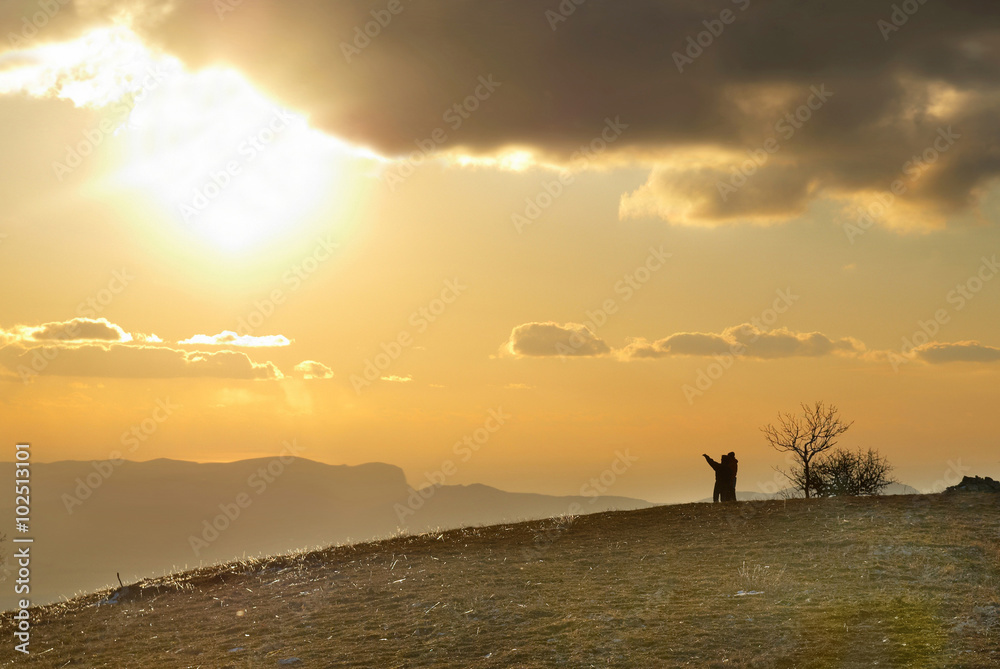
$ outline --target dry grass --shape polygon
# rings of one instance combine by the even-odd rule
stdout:
[[[1000,659],[1000,495],[966,494],[842,500],[797,500],[716,505],[682,505],[428,534],[218,566],[131,586],[114,605],[95,605],[113,594],[106,591],[33,611],[32,656],[13,658],[10,613],[0,619],[0,662],[35,667],[277,667],[282,659],[300,658],[295,667],[791,667],[999,667]]]

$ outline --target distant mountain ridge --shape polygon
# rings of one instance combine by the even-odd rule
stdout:
[[[34,538],[30,597],[33,603],[44,603],[114,584],[117,571],[127,581],[188,567],[253,555],[267,555],[332,544],[373,539],[402,532],[417,533],[433,530],[622,509],[635,509],[655,506],[647,501],[622,497],[569,497],[507,492],[481,484],[440,486],[415,490],[408,485],[402,468],[390,464],[333,465],[287,456],[251,459],[228,463],[200,463],[168,459],[109,462],[64,461],[32,464],[30,536]],[[0,609],[15,605],[9,571],[0,594]],[[13,496],[0,497],[0,518],[14,518]],[[13,463],[0,463],[0,480],[13,481]],[[9,540],[0,546],[10,570],[12,546]]]

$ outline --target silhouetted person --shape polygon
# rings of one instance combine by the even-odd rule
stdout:
[[[736,492],[736,483],[738,467],[738,462],[734,452],[729,452],[725,457],[724,455],[721,462],[727,466],[727,472],[728,476],[726,480],[722,497],[722,501],[737,501]]]
[[[702,455],[715,472],[715,486],[713,492],[713,503],[718,502],[736,501],[735,487],[738,464],[734,451],[720,457],[720,462],[716,462],[706,454]]]
[[[723,488],[725,487],[728,476],[728,468],[725,463],[726,459],[725,455],[721,458],[722,462],[716,462],[706,454],[702,455],[715,472],[715,485],[713,491],[713,503],[720,502],[722,495]]]

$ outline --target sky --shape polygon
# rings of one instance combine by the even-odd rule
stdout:
[[[783,488],[783,456],[768,447],[759,427],[818,399],[833,404],[852,425],[840,446],[878,449],[894,464],[896,478],[923,491],[939,490],[966,475],[1000,476],[995,417],[1000,364],[1000,191],[1000,9],[992,3],[751,0],[537,2],[138,0],[17,0],[0,8],[0,281],[0,406],[7,442],[30,441],[38,461],[169,458],[218,462],[276,454],[293,439],[307,458],[329,463],[387,462],[402,467],[411,485],[483,483],[512,491],[575,495],[596,478],[609,494],[673,503],[708,497],[713,477],[700,454],[738,453],[741,491]]]

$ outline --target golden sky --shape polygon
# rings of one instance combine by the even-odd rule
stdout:
[[[1000,34],[993,6],[972,19],[959,8],[925,5],[904,18],[857,0],[791,18],[786,1],[637,2],[627,10],[593,0],[569,13],[531,3],[300,2],[57,0],[7,3],[0,18],[0,280],[0,405],[8,441],[31,441],[37,459],[170,458],[217,462],[275,453],[296,438],[309,458],[330,463],[388,462],[403,467],[412,485],[450,460],[458,465],[447,483],[484,483],[509,490],[575,495],[625,453],[637,459],[606,492],[662,502],[707,497],[712,477],[699,455],[738,452],[741,490],[766,490],[782,457],[767,448],[758,427],[802,403],[825,399],[855,423],[841,445],[880,449],[896,466],[897,479],[921,489],[938,489],[963,474],[1000,475],[995,421],[1000,350],[997,119]]]

